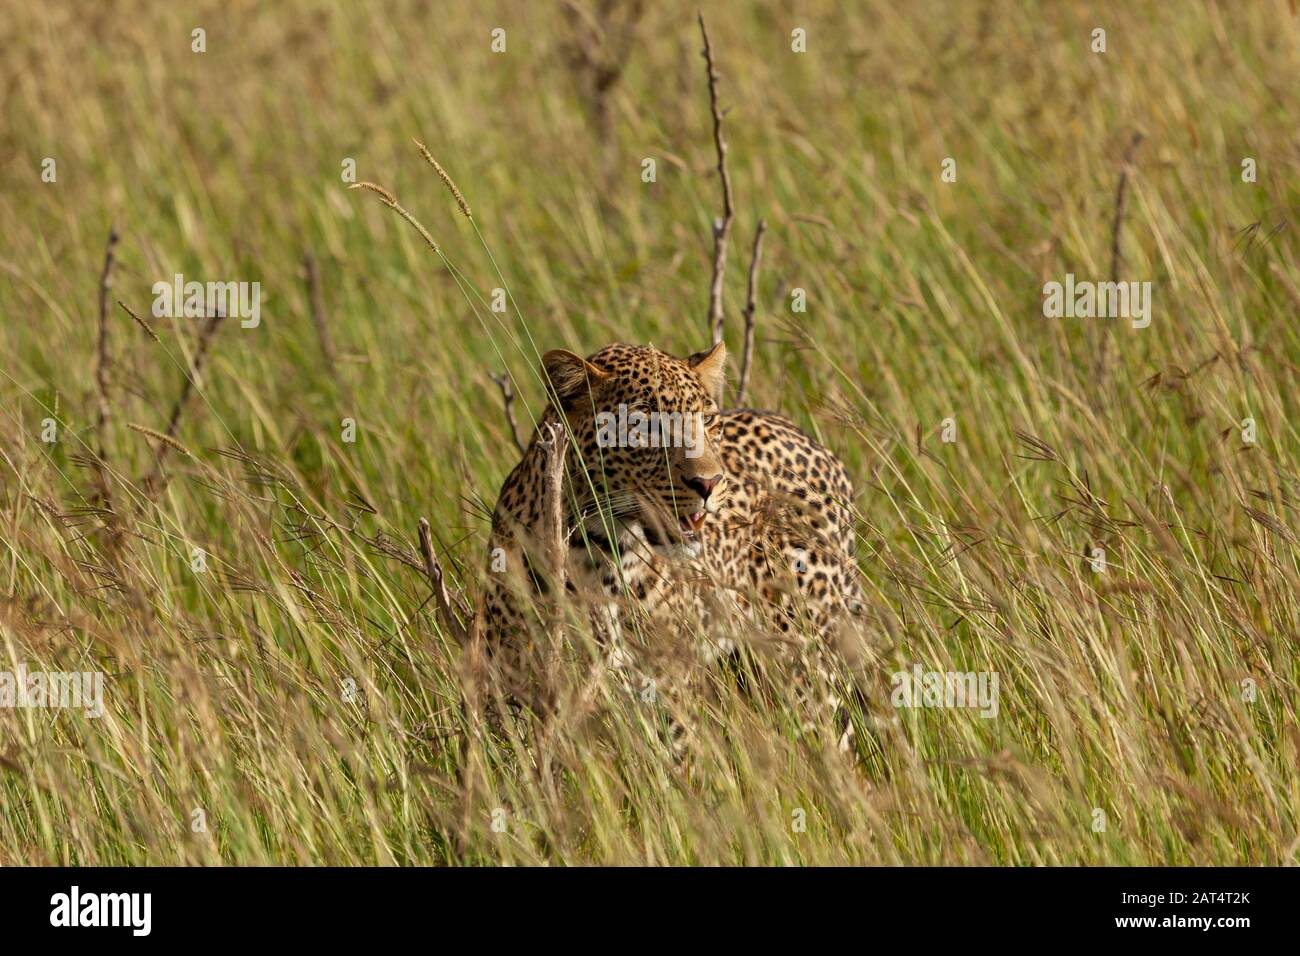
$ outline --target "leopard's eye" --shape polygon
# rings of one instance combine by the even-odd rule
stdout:
[[[718,420],[718,413],[708,413],[703,415],[702,419],[704,427],[711,428]]]

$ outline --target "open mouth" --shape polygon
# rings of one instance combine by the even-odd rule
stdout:
[[[701,510],[679,518],[679,524],[684,533],[689,537],[697,534],[703,525],[705,517],[705,512]]]

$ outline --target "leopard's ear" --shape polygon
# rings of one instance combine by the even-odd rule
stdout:
[[[723,387],[725,383],[726,361],[727,354],[725,342],[720,341],[710,349],[695,353],[688,357],[687,362],[696,372],[705,388],[714,398],[717,403],[721,406]]]
[[[568,350],[559,349],[549,351],[543,355],[542,360],[544,375],[564,411],[574,411],[584,402],[590,403],[589,393],[609,377],[608,373]]]

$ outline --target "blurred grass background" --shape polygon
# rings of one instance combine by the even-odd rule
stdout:
[[[862,562],[882,661],[854,754],[842,755],[792,734],[787,711],[719,690],[687,774],[663,758],[652,718],[616,691],[547,742],[462,740],[456,656],[433,620],[411,543],[417,517],[429,516],[444,563],[472,600],[495,491],[517,459],[491,375],[508,369],[520,391],[522,425],[542,407],[533,346],[589,352],[618,339],[686,354],[706,345],[712,219],[721,210],[695,7],[684,5],[476,3],[19,3],[0,16],[0,376],[4,655],[13,666],[109,671],[108,716],[0,710],[0,861],[11,863],[590,863],[1293,863],[1299,844],[1295,549],[1297,312],[1295,90],[1300,88],[1299,24],[1292,3],[801,3],[708,5],[737,204],[727,291],[729,346],[737,353],[749,244],[759,217],[768,222],[750,403],[786,411],[843,458],[858,482]],[[197,321],[150,318],[152,284],[181,272],[189,279],[262,283],[262,326],[220,328],[179,425],[163,488],[144,487],[158,443],[127,423],[162,431],[200,337]],[[1042,317],[1044,281],[1108,278],[1117,183],[1134,133],[1119,278],[1154,283],[1153,324]],[[889,708],[889,673],[909,666],[1000,672],[1001,716]],[[104,510],[93,466],[98,285],[110,223],[119,230],[112,294],[156,326],[156,344],[113,303],[105,448],[113,511]],[[340,179],[347,159],[420,218],[475,290],[468,297],[410,228]],[[469,199],[482,243],[411,141],[424,141]],[[333,361],[315,329],[303,265],[316,260]],[[513,299],[500,317],[476,300],[506,284]],[[41,443],[41,420],[53,417],[61,440]],[[1108,555],[1101,575],[1083,559],[1096,546]],[[792,29],[807,30],[807,54],[791,52]],[[341,419],[357,421],[357,443],[340,441]],[[791,312],[792,290],[807,290],[807,313]],[[1244,158],[1258,161],[1258,182],[1241,181]],[[191,572],[193,548],[205,550],[209,572]],[[1258,442],[1242,443],[1242,419],[1256,421]],[[506,30],[506,53],[491,52],[492,29]]]

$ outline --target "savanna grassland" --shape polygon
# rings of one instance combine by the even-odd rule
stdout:
[[[494,375],[508,372],[521,436],[545,406],[537,355],[556,346],[587,354],[612,341],[651,343],[680,356],[708,346],[714,221],[722,206],[696,7],[604,3],[12,2],[0,20],[0,670],[104,671],[106,713],[0,708],[0,862],[11,864],[625,864],[1289,864],[1300,849],[1298,402],[1299,17],[1289,2],[915,2],[706,4],[736,206],[725,285],[727,344],[740,355],[750,243],[765,220],[749,403],[785,411],[844,460],[857,483],[859,558],[868,605],[852,749],[802,728],[779,678],[758,693],[721,671],[697,700],[686,758],[666,754],[661,713],[576,655],[559,717],[486,730],[466,706],[460,648],[437,615],[415,535],[424,516],[454,601],[473,607],[496,489],[518,458]],[[891,674],[911,667],[999,674],[999,714],[891,706]],[[153,284],[185,278],[262,283],[260,325],[153,315]],[[1152,283],[1151,320],[1044,317],[1044,282],[1112,277]],[[371,192],[347,189],[348,160],[424,225],[440,253]],[[466,217],[412,141],[425,142],[473,211]]]

